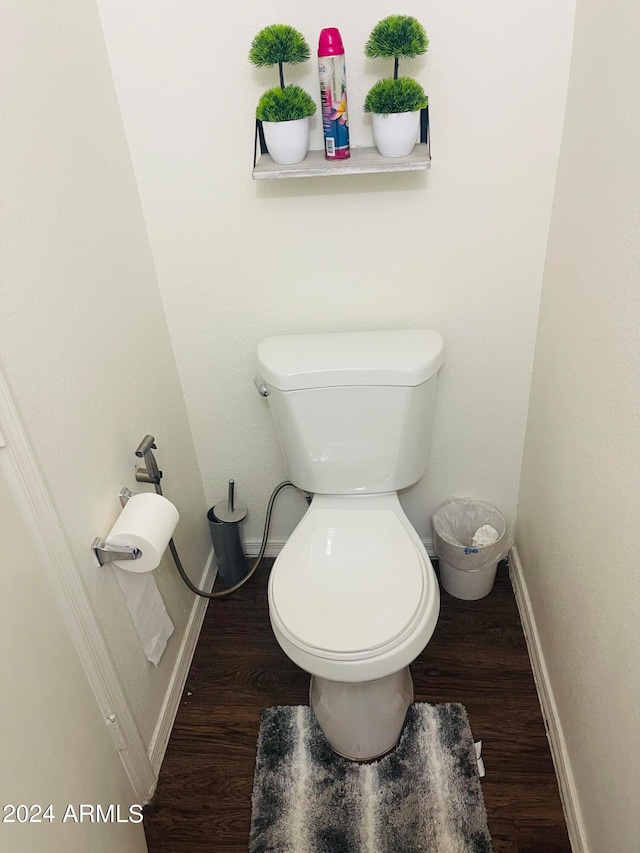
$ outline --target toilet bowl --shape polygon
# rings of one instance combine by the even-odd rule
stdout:
[[[370,760],[387,752],[396,744],[414,692],[408,666],[429,642],[437,621],[439,609],[438,583],[423,545],[403,511],[396,493],[360,496],[315,496],[306,514],[285,545],[271,571],[268,596],[271,623],[276,639],[289,658],[311,675],[310,704],[329,743],[340,754],[355,760]]]
[[[329,744],[337,752],[352,760],[369,761],[391,750],[397,741],[414,694],[409,666],[426,646],[438,621],[439,593],[436,577],[421,539],[402,509],[397,492],[417,482],[426,470],[429,429],[434,406],[436,377],[443,360],[443,336],[431,330],[395,331],[285,336],[264,340],[257,349],[260,374],[254,382],[268,400],[280,448],[291,482],[314,496],[309,508],[276,559],[269,581],[269,614],[275,637],[290,659],[311,675],[310,703]]]

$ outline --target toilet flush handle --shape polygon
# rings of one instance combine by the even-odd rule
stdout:
[[[269,393],[263,380],[261,376],[256,375],[253,380],[256,387],[261,396],[268,397]]]

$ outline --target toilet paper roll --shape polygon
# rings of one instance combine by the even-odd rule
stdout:
[[[179,513],[173,504],[162,496],[155,493],[142,493],[131,496],[105,540],[106,544],[111,547],[122,546],[134,547],[141,551],[142,556],[135,560],[125,561],[114,561],[114,565],[125,571],[136,573],[150,572],[159,565],[179,520]]]

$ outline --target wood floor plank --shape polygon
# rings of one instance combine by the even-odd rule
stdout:
[[[493,853],[519,853],[516,827],[507,821],[503,824],[494,819],[492,829],[492,839]]]
[[[567,850],[566,843],[566,831],[557,825],[546,825],[539,823],[529,823],[525,825],[519,824],[515,827],[519,853],[563,853]]]
[[[282,653],[270,629],[266,588],[269,569],[263,569],[236,595],[210,604],[187,681],[153,801],[145,810],[145,828],[150,853],[246,853],[249,833],[251,792],[260,712],[264,708],[281,704],[308,704],[309,678]],[[556,779],[518,613],[505,566],[500,567],[493,593],[478,602],[463,602],[443,592],[440,618],[433,638],[412,667],[416,701],[464,703],[475,738],[483,740],[483,756],[488,773],[482,784],[495,853],[570,853]]]

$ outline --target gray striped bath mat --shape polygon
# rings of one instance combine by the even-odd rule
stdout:
[[[410,707],[399,743],[393,752],[372,764],[355,764],[335,754],[327,743],[309,706],[286,706],[267,709],[262,713],[255,768],[249,853],[491,853],[492,849],[478,773],[474,744],[465,709],[461,704],[419,704]]]

